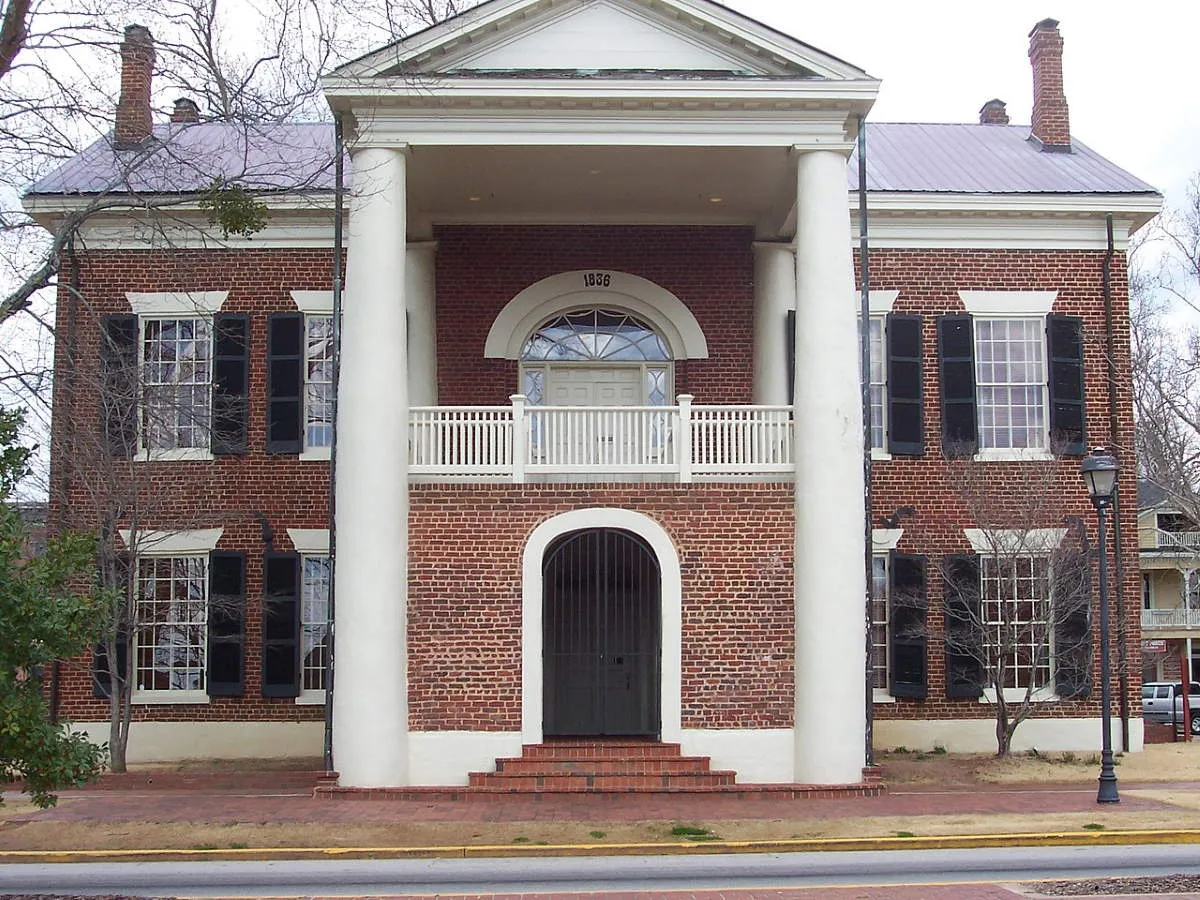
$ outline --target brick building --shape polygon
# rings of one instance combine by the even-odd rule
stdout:
[[[1088,444],[1132,447],[1125,245],[1160,207],[1157,192],[1070,137],[1057,22],[1039,22],[1029,37],[1035,90],[1034,126],[1011,125],[999,100],[984,105],[978,125],[866,124],[867,290],[862,290],[857,141],[879,86],[865,71],[707,0],[493,1],[346,65],[325,79],[326,98],[346,129],[349,191],[336,427],[334,423],[335,139],[333,126],[204,123],[190,100],[177,103],[171,123],[152,125],[149,103],[154,44],[146,29],[128,29],[116,131],[31,189],[26,207],[48,227],[99,197],[177,200],[153,211],[100,208],[82,222],[62,278],[52,520],[100,528],[132,553],[141,618],[128,638],[136,706],[130,759],[319,753],[331,702],[333,763],[345,785],[456,784],[553,737],[628,738],[673,743],[748,782],[859,782],[870,729],[876,746],[994,748],[994,692],[1032,692],[1034,709],[1017,742],[1045,749],[1095,749],[1100,736],[1091,591],[1043,642],[1014,647],[1000,685],[953,638],[953,610],[974,606],[1003,618],[1046,617],[1067,599],[1051,570],[1094,520],[1077,468]],[[262,230],[222,235],[202,194],[217,176],[256,192],[270,211]],[[84,671],[64,676],[61,712],[99,730],[108,710]],[[1126,667],[1139,672],[1138,575],[1124,568]],[[870,389],[866,423],[860,378],[859,297],[869,308]],[[336,559],[334,687],[325,691],[332,548]],[[135,502],[97,506],[95,486],[112,470]],[[1019,554],[988,553],[999,521],[1022,533]],[[1136,507],[1119,510],[1124,556],[1136,559]],[[1018,521],[1021,492],[1039,498],[1037,520]],[[1134,679],[1127,745],[1141,747]],[[970,636],[982,648],[992,639],[983,620]],[[79,449],[100,422],[94,458]],[[864,511],[866,444],[872,508]]]

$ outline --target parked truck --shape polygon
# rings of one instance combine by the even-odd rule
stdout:
[[[1184,721],[1183,710],[1183,682],[1151,682],[1143,684],[1142,693],[1143,719],[1148,723],[1155,724],[1172,723],[1182,727]],[[1188,705],[1190,712],[1190,730],[1192,735],[1200,735],[1200,683],[1191,681],[1188,696]]]

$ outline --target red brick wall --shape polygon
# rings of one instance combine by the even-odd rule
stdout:
[[[790,485],[756,484],[750,485],[414,486],[411,496],[409,653],[410,657],[410,725],[417,730],[520,730],[521,718],[521,669],[522,553],[533,528],[555,515],[579,508],[610,507],[640,511],[661,524],[679,549],[683,589],[683,726],[693,728],[750,728],[789,727],[792,720],[792,494]]]
[[[899,290],[894,312],[924,315],[925,456],[917,458],[899,457],[874,465],[872,483],[875,524],[902,506],[914,506],[917,516],[903,520],[904,536],[899,548],[902,552],[930,554],[931,561],[944,554],[971,552],[961,529],[976,526],[966,501],[951,483],[951,476],[940,450],[940,393],[937,350],[937,315],[964,311],[959,290],[1053,290],[1059,293],[1052,311],[1084,318],[1087,441],[1115,448],[1123,466],[1126,503],[1120,510],[1122,552],[1125,560],[1123,585],[1131,708],[1140,714],[1140,589],[1137,562],[1136,494],[1131,385],[1129,377],[1128,301],[1126,261],[1118,254],[1112,271],[1115,345],[1118,377],[1118,418],[1116,435],[1111,433],[1108,412],[1104,307],[1101,289],[1103,251],[873,250],[870,256],[872,290]],[[1096,516],[1079,476],[1079,458],[1067,458],[1054,462],[1058,472],[1048,485],[1042,476],[1028,477],[1029,463],[987,463],[1001,493],[1008,493],[1010,506],[1022,503],[1031,483],[1052,492],[1056,501],[1043,504],[1044,527],[1064,527],[1063,517],[1077,515],[1086,523],[1093,546],[1096,539]],[[922,702],[902,699],[893,704],[875,706],[878,718],[990,717],[990,707],[975,702],[944,699],[944,661],[939,640],[929,641],[930,698]],[[1099,653],[1096,655],[1094,700],[1038,705],[1038,715],[1098,715]],[[941,633],[941,579],[930,578],[930,623],[933,636]],[[1113,628],[1116,632],[1116,578],[1113,572]],[[1112,660],[1115,673],[1118,660],[1114,644]]]
[[[448,226],[437,229],[437,259],[439,400],[443,405],[505,404],[518,387],[516,362],[482,358],[486,337],[498,313],[521,291],[549,276],[580,269],[610,269],[644,277],[676,295],[694,314],[708,341],[709,359],[678,363],[675,373],[675,392],[695,394],[698,403],[750,403],[752,398],[753,230],[739,227],[595,226],[545,227],[521,226]]]
[[[117,477],[125,486],[115,495],[125,503],[137,500],[144,527],[163,530],[224,526],[219,548],[247,554],[246,678],[244,698],[215,698],[206,706],[138,706],[133,713],[136,720],[312,720],[322,718],[321,707],[297,707],[292,700],[261,698],[262,532],[257,516],[265,516],[275,532],[276,549],[289,550],[286,527],[325,528],[328,522],[328,463],[299,461],[295,456],[275,456],[265,453],[266,314],[297,310],[288,291],[329,289],[332,269],[330,252],[317,250],[241,250],[237,251],[91,252],[81,258],[78,276],[84,299],[76,313],[78,350],[72,355],[65,348],[70,314],[66,292],[60,292],[55,384],[64,385],[73,360],[76,391],[56,390],[50,523],[95,528],[104,505],[100,484]],[[86,457],[79,450],[98,451],[92,429],[101,421],[96,404],[99,315],[131,311],[125,292],[228,290],[223,312],[251,312],[250,454],[204,462],[134,463],[110,460],[105,452]],[[107,702],[93,699],[88,665],[80,663],[62,667],[62,715],[81,721],[107,717]],[[78,429],[73,453],[67,454],[67,423]]]
[[[661,522],[681,550],[684,584],[684,727],[787,727],[791,722],[791,490],[777,485],[628,485],[535,487],[423,485],[412,489],[411,724],[419,729],[513,729],[519,726],[520,552],[534,526],[558,511],[600,505],[637,509]],[[78,316],[77,391],[58,396],[51,521],[95,525],[96,508],[87,473],[65,463],[61,436],[67,424],[86,429],[99,420],[95,405],[96,314],[128,311],[125,291],[229,290],[225,311],[252,312],[250,454],[206,463],[130,464],[148,526],[162,529],[225,526],[221,547],[248,555],[247,696],[198,707],[138,707],[138,719],[294,720],[320,718],[320,709],[260,698],[261,513],[273,525],[277,549],[289,549],[286,527],[327,527],[327,465],[265,454],[265,314],[293,310],[290,289],[327,290],[332,266],[325,251],[258,250],[250,251],[95,252],[85,255],[79,273],[85,304]],[[639,274],[674,292],[692,309],[709,339],[711,359],[679,366],[677,387],[710,402],[750,402],[752,239],[747,229],[460,227],[438,231],[439,350],[442,403],[505,403],[517,382],[513,363],[479,360],[490,323],[508,300],[539,279],[573,268],[607,268]],[[1109,441],[1099,252],[875,250],[872,254],[872,287],[901,291],[896,310],[925,314],[925,457],[879,463],[874,471],[874,523],[903,506],[914,506],[900,549],[934,555],[969,550],[961,531],[972,519],[950,489],[940,449],[935,315],[961,310],[958,290],[1057,290],[1056,310],[1085,318],[1089,441]],[[880,718],[987,717],[991,711],[976,702],[944,700],[941,647],[930,640],[930,699],[877,706]],[[1118,447],[1127,473],[1133,473],[1124,264],[1119,257],[1113,274],[1119,379]],[[1136,712],[1139,657],[1135,513],[1132,502],[1122,512],[1131,701]],[[1061,527],[1061,515],[1079,515],[1095,535],[1095,517],[1078,477],[1078,460],[1061,461],[1054,490],[1064,499],[1049,527]],[[80,720],[104,717],[105,705],[92,699],[85,668],[65,669],[62,713]],[[1038,707],[1046,715],[1095,714],[1093,700]],[[940,587],[934,578],[930,594],[932,625],[939,626]],[[997,463],[997,477],[1019,479],[1025,466]],[[72,358],[60,347],[57,366],[61,384]]]

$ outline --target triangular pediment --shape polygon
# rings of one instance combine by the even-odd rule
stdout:
[[[747,77],[843,80],[870,79],[862,70],[709,0],[488,0],[469,11],[341,67],[335,75],[357,78],[397,76],[467,76],[532,77],[635,73],[722,79]]]

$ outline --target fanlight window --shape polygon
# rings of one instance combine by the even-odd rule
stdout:
[[[609,310],[589,310],[562,315],[548,322],[532,335],[522,351],[522,360],[533,362],[657,362],[668,361],[672,358],[665,342],[645,323],[625,313]]]

